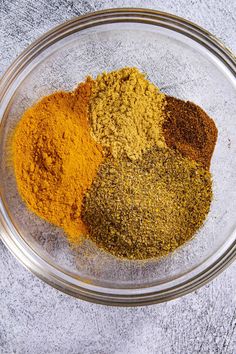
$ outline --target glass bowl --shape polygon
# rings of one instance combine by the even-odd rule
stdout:
[[[194,290],[206,283],[225,268],[236,256],[236,236],[235,232],[236,216],[236,122],[236,92],[235,59],[228,49],[209,33],[194,24],[173,15],[150,10],[125,8],[98,12],[79,17],[51,30],[30,46],[17,58],[2,78],[0,91],[1,141],[1,206],[1,237],[4,243],[23,264],[40,278],[56,288],[68,294],[94,302],[113,305],[141,305],[161,302],[175,298]],[[135,66],[145,73],[163,92],[186,100],[190,100],[201,106],[216,122],[219,132],[218,140],[211,166],[214,183],[214,197],[210,212],[204,225],[194,238],[172,254],[162,259],[142,262],[119,260],[99,250],[90,242],[85,243],[76,253],[70,248],[61,230],[38,218],[26,208],[18,194],[11,159],[11,138],[13,130],[24,111],[38,99],[57,90],[71,90],[88,75],[95,76],[99,73],[120,68],[125,66]]]

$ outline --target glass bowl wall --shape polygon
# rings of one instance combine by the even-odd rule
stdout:
[[[115,9],[82,16],[57,27],[43,36],[22,53],[3,76],[0,89],[1,143],[1,236],[3,241],[16,257],[27,267],[41,278],[55,287],[69,294],[88,300],[107,304],[126,305],[136,305],[164,301],[177,297],[195,289],[209,280],[227,266],[235,256],[236,195],[235,191],[236,179],[236,94],[235,61],[233,55],[216,39],[210,34],[197,26],[183,19],[161,12],[137,9]],[[193,101],[202,107],[215,120],[219,133],[218,140],[211,166],[214,184],[214,199],[207,220],[195,238],[169,256],[159,260],[142,262],[119,260],[99,250],[88,242],[79,248],[77,252],[71,250],[61,230],[50,225],[33,214],[26,208],[18,194],[12,166],[10,144],[12,133],[23,112],[38,99],[57,90],[71,90],[88,75],[95,76],[104,71],[114,70],[126,66],[135,66],[147,74],[149,79],[157,85],[166,94]]]

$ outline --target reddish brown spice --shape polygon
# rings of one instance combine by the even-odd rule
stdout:
[[[184,101],[170,96],[166,96],[166,101],[165,112],[166,118],[163,125],[163,131],[166,143],[168,147],[174,148],[181,152],[183,156],[188,157],[203,165],[203,167],[209,169],[211,159],[217,139],[218,132],[214,122],[200,107],[193,103],[188,101]]]

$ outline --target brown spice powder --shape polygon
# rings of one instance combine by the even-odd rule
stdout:
[[[163,132],[167,146],[174,148],[181,152],[185,156],[198,162],[204,167],[209,169],[211,159],[217,139],[217,129],[214,122],[200,107],[193,103],[188,101],[187,102],[170,96],[166,96],[166,102],[165,111],[166,119],[163,125]]]

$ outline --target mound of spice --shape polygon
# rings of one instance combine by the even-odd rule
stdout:
[[[99,171],[90,189],[86,194],[82,215],[85,222],[88,226],[91,239],[101,248],[116,256],[131,259],[144,259],[162,256],[174,250],[192,237],[202,224],[209,210],[212,197],[212,185],[210,172],[202,168],[195,162],[183,157],[179,152],[168,148],[164,149],[159,149],[155,147],[144,154],[142,158],[132,162],[127,158],[116,160],[109,158],[100,166]]]
[[[193,103],[188,101],[186,102],[170,96],[166,96],[166,104],[164,109],[166,117],[163,124],[163,132],[167,146],[174,148],[181,152],[185,156],[202,164],[205,168],[209,168],[211,159],[217,139],[217,129],[214,122],[200,107]]]
[[[135,68],[125,68],[105,74],[98,76],[93,86],[90,104],[90,121],[94,138],[115,157],[126,156],[132,159],[137,159],[152,146],[165,146],[162,130],[162,126],[164,118],[163,110],[165,103],[165,95],[159,92],[158,88],[146,79],[145,75]]]
[[[71,242],[80,242],[80,237],[87,234],[87,229],[81,218],[81,208],[83,196],[87,188],[89,188],[96,174],[98,167],[103,160],[102,148],[91,138],[88,123],[88,101],[90,97],[92,81],[88,80],[80,85],[74,93],[59,92],[46,97],[25,112],[16,128],[13,141],[13,159],[17,184],[22,198],[31,210],[44,219],[64,229]]]

